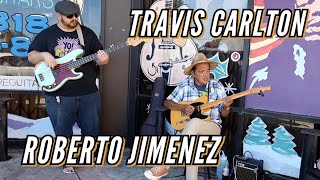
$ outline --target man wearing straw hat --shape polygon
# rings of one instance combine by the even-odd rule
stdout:
[[[179,84],[167,98],[164,103],[164,105],[171,110],[178,110],[184,113],[188,116],[194,112],[194,107],[190,105],[182,104],[178,104],[178,102],[183,101],[193,101],[197,99],[201,96],[205,95],[209,97],[209,103],[218,99],[224,99],[224,103],[219,105],[216,107],[212,107],[210,111],[208,112],[211,117],[211,121],[208,122],[197,118],[194,118],[189,121],[184,129],[181,134],[184,135],[219,135],[221,130],[221,116],[226,118],[229,114],[230,107],[233,102],[231,98],[227,97],[224,87],[218,80],[214,79],[210,79],[210,70],[214,69],[218,64],[215,62],[208,61],[207,57],[202,53],[197,53],[194,58],[190,66],[185,69],[184,73],[190,76]],[[148,170],[143,174],[149,179],[159,179],[162,177],[167,175],[169,171],[169,166],[156,166]],[[186,179],[194,180],[198,179],[198,166],[187,166],[186,171]]]

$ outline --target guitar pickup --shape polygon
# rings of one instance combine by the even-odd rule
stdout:
[[[44,76],[41,74],[39,74],[39,77],[41,81],[44,81]]]

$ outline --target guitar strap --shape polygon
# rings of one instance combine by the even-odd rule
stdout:
[[[77,32],[80,42],[80,44],[84,47],[85,46],[84,41],[83,34],[80,26],[79,24],[76,28]]]
[[[208,86],[208,103],[210,99],[210,81],[209,79]]]

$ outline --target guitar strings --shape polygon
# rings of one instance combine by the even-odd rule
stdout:
[[[53,74],[56,78],[56,76],[58,73],[70,71],[70,70],[75,69],[81,66],[82,65],[70,68],[69,65],[73,63],[75,63],[76,66],[77,59],[76,61],[72,61],[67,64],[68,65],[61,67],[63,68],[54,68],[52,71],[51,69],[44,71],[40,74],[47,76],[45,75]],[[111,47],[104,50],[102,51],[105,51],[109,53],[119,50],[120,49],[127,46],[129,44],[127,43],[121,43],[119,44]],[[82,58],[80,58],[84,60],[89,59],[88,63],[89,62],[96,59],[97,57],[97,53],[95,53],[88,56]],[[95,57],[92,59],[90,58]],[[109,52],[108,51],[109,49]],[[110,63],[110,60],[109,61]]]
[[[49,69],[45,71],[44,71],[40,74],[45,75],[53,74],[55,77],[58,73],[65,72],[70,71],[70,70],[78,68],[77,66],[75,67],[70,68],[69,65],[70,65],[74,62],[77,62],[75,61],[71,61],[73,62],[68,62],[70,63],[66,64],[66,66],[62,66],[60,69],[59,66],[54,68],[55,69],[50,70],[52,69]],[[90,62],[89,60],[88,62]]]

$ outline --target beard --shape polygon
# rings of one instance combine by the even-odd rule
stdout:
[[[61,23],[65,26],[69,28],[74,28],[80,23],[76,20],[71,20],[69,23],[64,20],[64,18],[62,18],[61,21]]]

